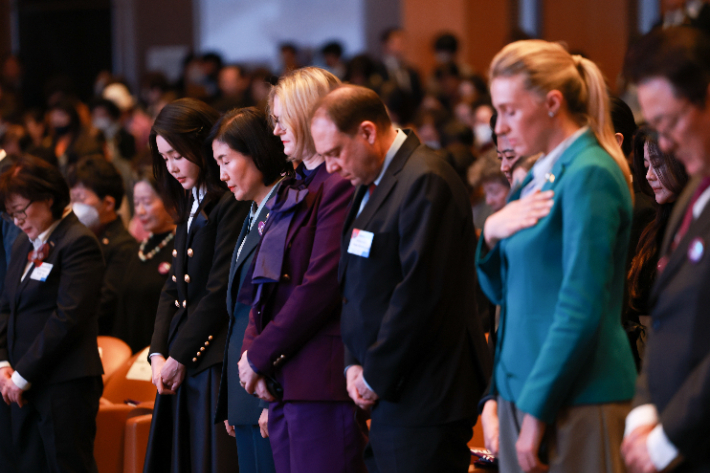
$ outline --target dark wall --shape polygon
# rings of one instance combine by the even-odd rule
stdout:
[[[24,101],[26,106],[43,106],[45,102],[45,85],[49,81],[61,81],[66,87],[71,86],[76,94],[83,100],[89,100],[92,95],[93,83],[98,72],[102,70],[111,70],[112,65],[111,50],[111,19],[110,0],[19,0],[18,5],[20,55],[24,63]]]

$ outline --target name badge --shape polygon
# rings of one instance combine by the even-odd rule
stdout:
[[[47,278],[53,268],[53,265],[48,263],[41,263],[40,265],[35,267],[30,276],[31,279],[44,282]]]
[[[374,235],[372,232],[356,229],[353,230],[348,248],[348,253],[366,258],[368,259]]]

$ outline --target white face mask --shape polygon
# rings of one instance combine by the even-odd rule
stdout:
[[[72,209],[81,223],[82,223],[87,227],[93,230],[98,228],[100,224],[99,215],[98,210],[92,206],[82,203],[77,202],[72,204]]]
[[[476,144],[479,148],[486,144],[490,143],[492,140],[492,131],[490,126],[486,124],[481,124],[474,126],[473,130]]]

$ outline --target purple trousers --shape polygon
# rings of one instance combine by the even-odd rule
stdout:
[[[287,401],[270,403],[268,425],[276,473],[367,473],[363,458],[363,452],[367,439],[357,415],[357,407],[351,402],[332,401],[334,402]]]

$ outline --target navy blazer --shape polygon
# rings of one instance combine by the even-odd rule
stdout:
[[[260,400],[247,393],[241,386],[239,382],[238,363],[241,357],[241,348],[243,339],[249,320],[249,313],[252,306],[237,301],[237,296],[243,286],[261,236],[258,230],[260,223],[265,222],[270,210],[264,205],[250,231],[247,227],[248,223],[248,216],[245,220],[231,259],[231,263],[227,293],[227,308],[230,318],[227,339],[223,360],[223,365],[217,406],[215,416],[215,423],[229,418],[230,425],[253,425],[257,424],[263,405]],[[245,237],[246,239],[237,259],[237,255],[240,244]],[[238,409],[230,408],[238,405]]]
[[[229,191],[216,198],[210,198],[209,194],[204,198],[187,232],[187,222],[177,226],[171,271],[161,293],[149,354],[160,353],[166,358],[171,357],[186,366],[188,375],[194,375],[222,361],[228,325],[227,307],[225,303],[231,255],[243,221],[249,210],[249,203],[236,201]]]
[[[340,278],[343,295],[342,334],[347,351],[345,363],[363,365],[365,379],[381,399],[372,410],[372,422],[398,426],[438,425],[476,416],[476,405],[490,374],[490,356],[477,312],[475,296],[476,281],[474,257],[476,238],[468,196],[459,178],[451,167],[409,131],[407,139],[393,158],[382,179],[359,215],[357,210],[368,187],[360,185],[345,224],[341,247]],[[368,258],[347,253],[353,228],[374,233]]]
[[[650,299],[652,321],[641,374],[637,381],[634,405],[653,403],[657,409],[664,432],[686,460],[674,472],[704,472],[710,470],[710,350],[710,290],[710,204],[706,204],[701,214],[691,224],[687,232],[669,258],[664,270],[657,276]],[[701,179],[695,178],[688,184],[676,203],[668,224],[660,254],[666,255]]]
[[[18,236],[13,247],[12,262],[7,275],[4,292],[0,301],[0,360],[7,360],[22,377],[32,383],[32,389],[45,385],[53,384],[88,376],[97,376],[103,373],[97,345],[98,321],[96,309],[99,297],[104,268],[102,253],[94,234],[81,223],[74,213],[70,213],[57,226],[47,240],[51,250],[43,263],[54,265],[45,282],[32,279],[31,275],[34,268],[21,280],[32,244],[24,232]]]

